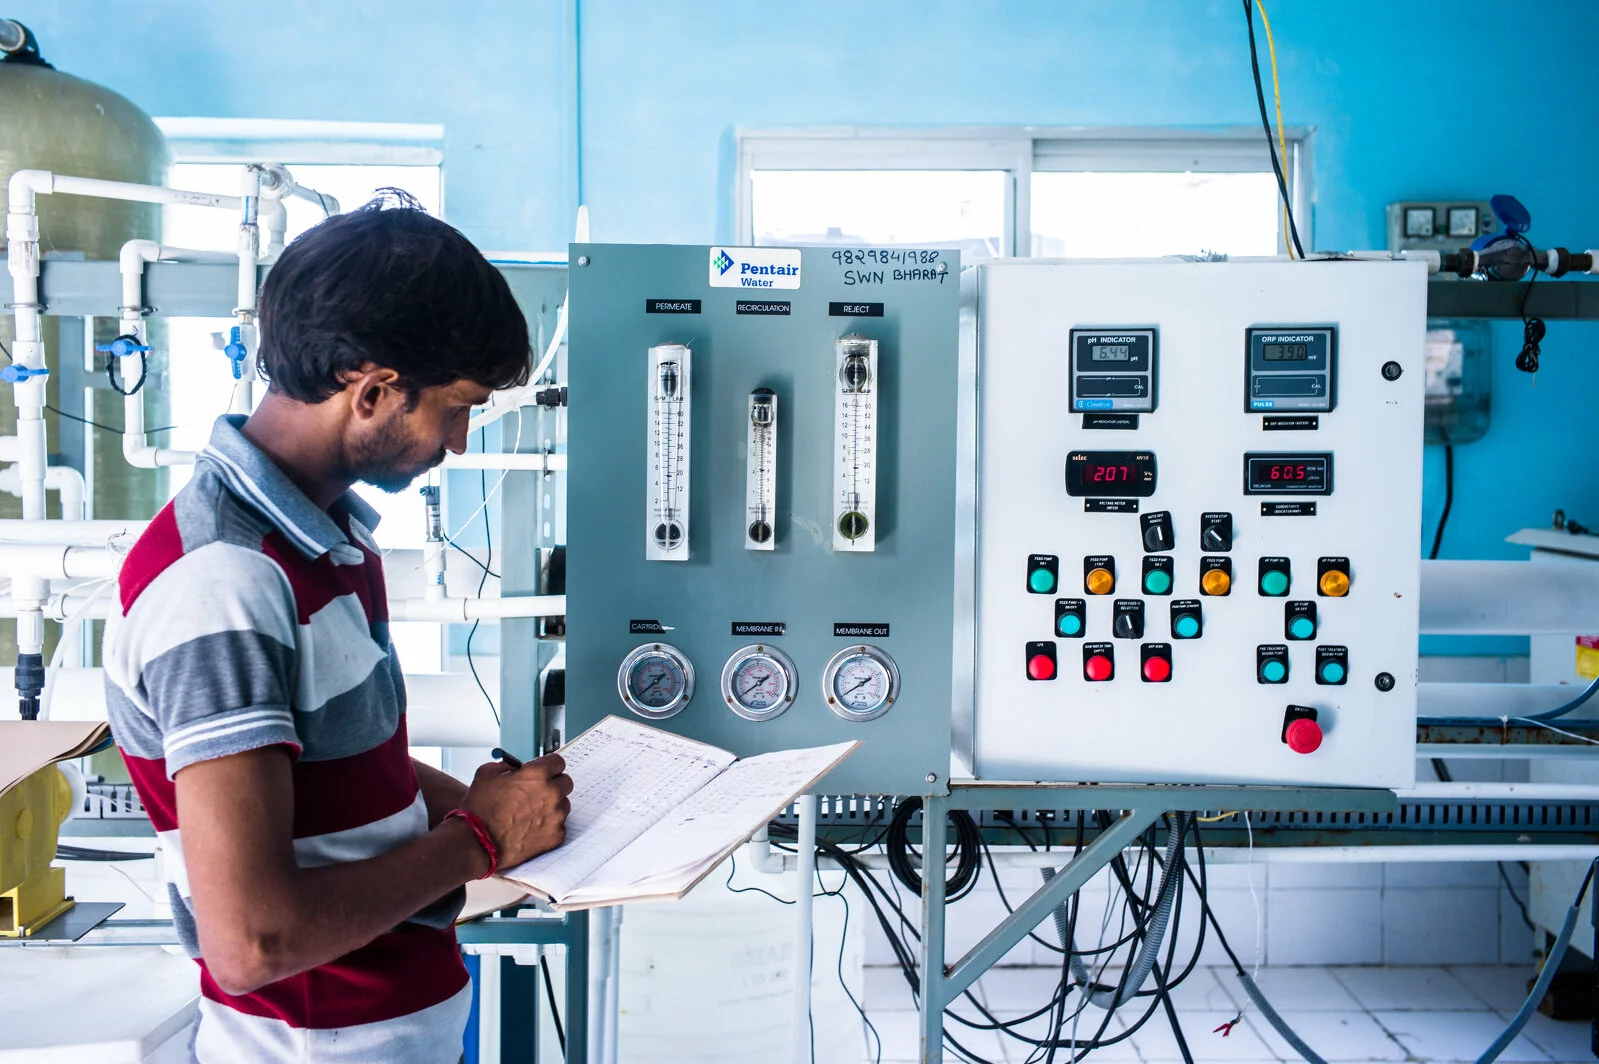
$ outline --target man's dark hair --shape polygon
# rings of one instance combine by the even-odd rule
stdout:
[[[410,194],[385,188],[380,196],[357,210],[326,220],[292,241],[269,272],[258,299],[261,336],[258,363],[271,388],[303,403],[320,403],[343,389],[346,376],[368,362],[395,370],[413,402],[421,389],[467,379],[494,390],[527,383],[531,368],[528,325],[503,276],[458,230],[427,214]]]

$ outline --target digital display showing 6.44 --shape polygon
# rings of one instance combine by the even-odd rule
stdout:
[[[1132,345],[1122,344],[1120,345],[1090,345],[1090,360],[1096,362],[1123,362],[1131,360]]]
[[[1286,453],[1282,454],[1250,454],[1245,456],[1245,494],[1262,494],[1328,495],[1332,489],[1332,455],[1327,453]]]
[[[1080,497],[1136,498],[1152,496],[1156,483],[1155,457],[1151,452],[1096,451],[1069,453],[1066,464],[1065,477],[1068,496]]]

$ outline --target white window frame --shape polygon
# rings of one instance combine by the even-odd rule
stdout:
[[[1002,256],[1030,257],[1033,241],[1030,206],[1031,177],[1034,172],[1086,171],[1117,172],[1273,172],[1263,129],[1256,127],[1233,127],[1199,131],[1113,127],[955,127],[929,130],[874,127],[819,127],[771,130],[737,130],[738,160],[735,195],[736,241],[743,246],[753,243],[753,170],[995,170],[1007,172]],[[1287,150],[1283,165],[1301,241],[1308,252],[1313,248],[1310,150],[1313,130],[1305,127],[1284,127]],[[1287,234],[1280,231],[1278,252],[1285,255]]]
[[[156,117],[154,121],[166,137],[174,163],[273,162],[288,164],[389,165],[443,166],[444,126],[435,124],[244,118]]]

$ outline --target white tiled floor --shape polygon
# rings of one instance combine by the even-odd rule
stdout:
[[[1474,1062],[1520,1006],[1534,971],[1527,967],[1473,966],[1469,967],[1280,967],[1263,969],[1258,981],[1263,993],[1304,1042],[1329,1062]],[[1199,968],[1173,994],[1185,1038],[1195,1062],[1300,1061],[1289,1045],[1252,1008],[1226,1038],[1213,1030],[1234,1017],[1246,999],[1230,968]],[[917,1029],[911,995],[898,968],[867,967],[865,1006],[882,1039],[882,1064],[916,1061]],[[1002,1020],[1024,1016],[1048,1002],[1059,976],[1055,968],[993,968],[973,988],[979,1000]],[[1557,1022],[1538,1014],[1499,1060],[1577,1063],[1593,1060],[1587,1022]],[[1130,1038],[1091,1053],[1087,1061],[1174,1063],[1183,1060],[1169,1023],[1160,1012]],[[951,1021],[946,1028],[971,1050],[996,1064],[1021,1064],[1032,1047]],[[1088,1008],[1078,1025],[1079,1039],[1099,1030],[1104,1013]],[[1105,1036],[1120,1032],[1143,1009],[1126,1009],[1111,1018]],[[1024,1028],[1034,1037],[1043,1035],[1043,1019]],[[975,1010],[968,1005],[955,1011],[975,1019]]]

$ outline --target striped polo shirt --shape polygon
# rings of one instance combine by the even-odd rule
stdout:
[[[197,460],[193,479],[157,516],[124,561],[119,580],[122,611],[107,624],[104,655],[109,722],[163,848],[171,906],[179,938],[200,966],[202,998],[191,1054],[199,1061],[431,1064],[458,1060],[471,992],[452,926],[465,894],[460,888],[353,953],[238,997],[223,992],[207,972],[196,935],[173,776],[189,764],[278,744],[293,756],[294,852],[300,868],[372,858],[429,831],[428,814],[408,752],[403,678],[390,640],[381,560],[371,536],[378,517],[355,494],[347,493],[328,511],[321,510],[239,432],[243,417],[224,416]]]

